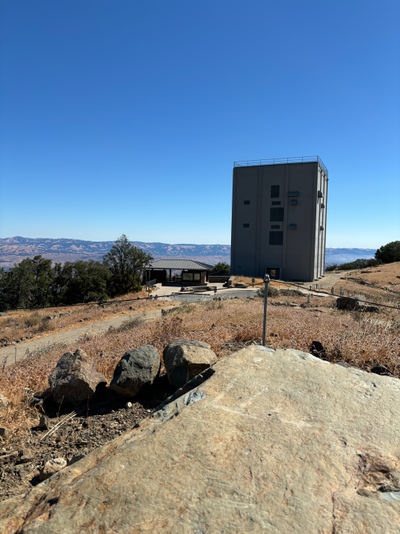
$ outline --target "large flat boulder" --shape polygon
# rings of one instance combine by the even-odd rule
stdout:
[[[35,487],[25,496],[16,497],[0,504],[0,531],[4,534],[19,532],[26,534],[115,532],[122,533],[275,533],[339,534],[343,533],[384,534],[400,532],[400,460],[400,381],[325,362],[305,353],[292,350],[273,350],[252,346],[220,361],[203,373],[210,378],[199,385],[200,377],[194,379],[195,388],[162,407],[139,427],[121,436]]]

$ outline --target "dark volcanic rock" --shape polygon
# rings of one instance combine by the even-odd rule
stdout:
[[[132,350],[125,353],[115,369],[113,378],[109,387],[122,396],[128,398],[132,398],[140,392],[144,388],[151,385],[157,376],[159,371],[161,362],[159,354],[154,347],[150,345],[146,345]]]

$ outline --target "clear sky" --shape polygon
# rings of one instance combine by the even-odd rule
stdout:
[[[64,237],[99,241],[115,239],[124,232],[132,240],[148,242],[230,244],[232,172],[234,160],[319,155],[329,170],[327,246],[374,248],[400,238],[400,8],[399,0],[310,1],[280,0],[0,0],[1,63],[0,112],[0,237]]]

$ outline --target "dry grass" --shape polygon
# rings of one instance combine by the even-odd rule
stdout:
[[[247,284],[252,287],[252,280],[254,280],[250,277],[240,276],[235,276],[234,279],[234,284],[238,283],[242,283]],[[278,282],[274,280],[271,280],[269,284],[272,287],[280,288],[287,287],[291,287],[283,282]],[[254,285],[259,287],[263,285],[264,282],[262,278],[255,278]]]
[[[345,295],[349,294],[350,296],[360,294],[365,295],[366,299],[378,303],[400,306],[400,262],[394,262],[394,263],[353,271],[349,273],[343,273],[343,277],[335,286],[335,292],[339,293],[340,288],[345,289]]]
[[[30,407],[25,388],[38,392],[48,388],[48,377],[64,351],[82,348],[88,354],[97,370],[103,373],[109,381],[112,377],[115,366],[126,351],[147,344],[152,344],[160,354],[169,342],[179,337],[195,339],[209,343],[220,359],[240,347],[240,343],[261,339],[263,302],[259,299],[253,300],[218,300],[183,306],[178,311],[152,323],[145,323],[129,318],[125,324],[102,335],[85,335],[76,343],[70,346],[56,346],[41,352],[29,355],[23,360],[1,370],[0,381],[0,391],[11,401],[8,409],[0,413],[0,426],[6,426],[22,437],[27,430],[37,423],[38,412]],[[331,307],[330,300],[313,297],[312,304],[318,303],[319,308],[306,309],[272,305],[268,307],[267,345],[273,348],[292,348],[309,352],[313,341],[320,341],[324,346],[327,359],[332,362],[343,361],[367,370],[377,363],[386,366],[395,376],[400,377],[400,321],[398,312],[393,315],[379,315],[379,320],[366,313],[340,312]]]
[[[350,276],[364,279],[367,283],[373,283],[376,287],[386,289],[400,293],[400,262],[394,262],[392,263],[355,271]]]
[[[6,316],[0,318],[0,342],[5,341],[30,340],[39,339],[58,332],[71,330],[84,325],[86,326],[107,319],[129,313],[156,309],[161,305],[159,300],[136,300],[147,296],[146,290],[139,293],[133,293],[114,299],[116,302],[100,306],[96,304],[91,304],[58,308],[48,308],[44,310],[36,311],[29,310],[23,311],[8,312]],[[175,303],[168,303],[163,302],[162,306],[175,305]]]
[[[377,287],[367,286],[354,280],[342,279],[334,285],[334,292],[339,296],[341,290],[344,290],[344,295],[352,297],[365,297],[365,300],[376,303],[400,307],[400,294],[385,291]]]

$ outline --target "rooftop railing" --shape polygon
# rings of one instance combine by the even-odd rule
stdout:
[[[328,170],[324,164],[319,156],[301,156],[303,157],[281,158],[276,158],[256,160],[238,161],[234,161],[234,167],[245,167],[249,166],[270,165],[280,164],[295,163],[299,163],[318,162],[320,166],[328,177]]]

